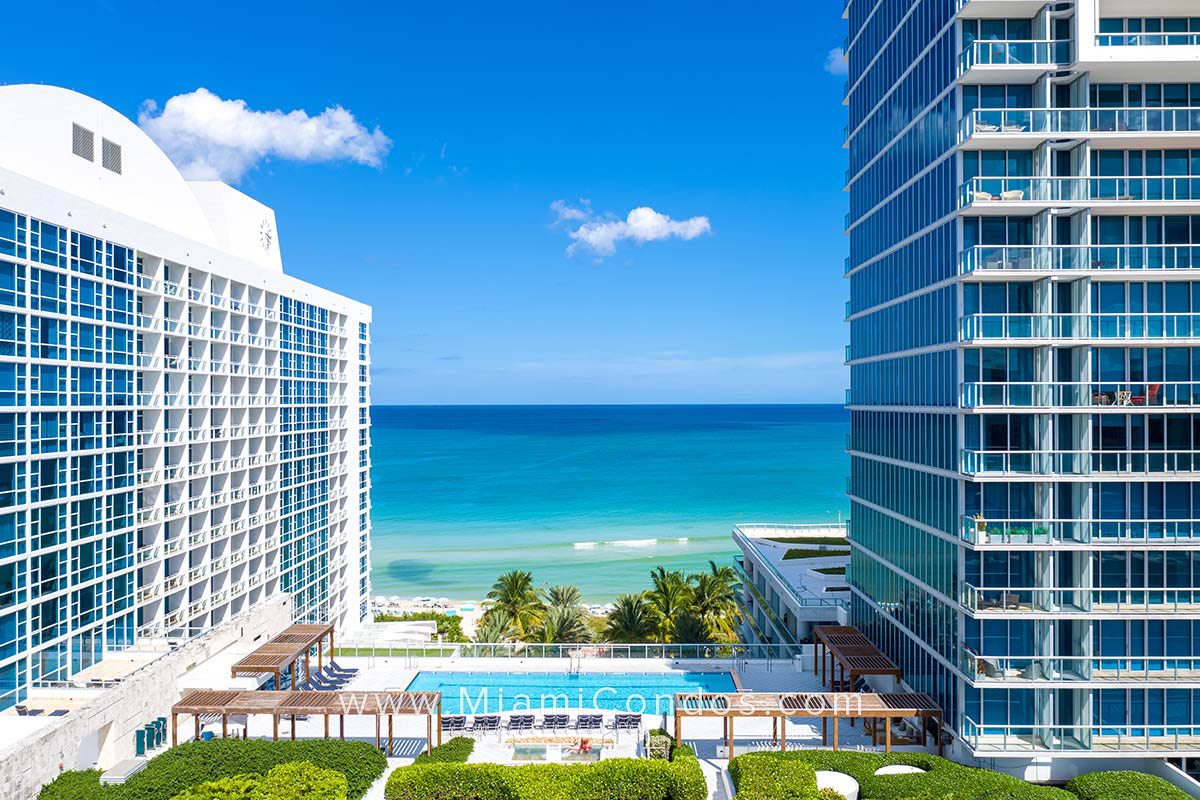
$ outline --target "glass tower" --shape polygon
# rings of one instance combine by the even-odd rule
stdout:
[[[1158,0],[1131,17],[1131,4],[1117,0],[1043,3],[1020,0],[849,0],[847,58],[850,328],[851,414],[851,620],[903,666],[908,684],[941,703],[961,755],[993,758],[1015,770],[1100,750],[1118,757],[1160,758],[1200,751],[1200,406],[1200,8],[1190,0]]]
[[[0,86],[0,116],[13,122],[0,136],[0,709],[25,700],[31,685],[63,682],[117,650],[136,647],[141,640],[194,636],[277,593],[289,594],[296,621],[352,622],[364,617],[369,590],[369,308],[283,274],[273,211],[222,183],[185,181],[147,136],[120,114],[93,100],[52,86]]]

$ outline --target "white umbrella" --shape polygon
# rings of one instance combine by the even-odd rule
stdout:
[[[380,596],[375,596],[374,601],[377,605],[381,605],[386,604],[388,600],[386,596],[378,595]]]
[[[403,602],[401,596],[392,596],[389,598],[389,602],[396,604]]]

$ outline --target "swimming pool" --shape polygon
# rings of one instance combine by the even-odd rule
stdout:
[[[735,692],[738,688],[729,672],[605,673],[497,672],[456,672],[422,671],[415,676],[405,691],[442,692],[442,713],[446,715],[494,713],[517,710],[557,710],[566,712],[596,710],[655,714],[670,713],[674,693]]]

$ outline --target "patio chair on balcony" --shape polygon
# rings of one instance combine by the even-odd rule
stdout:
[[[981,133],[991,133],[1000,131],[1000,126],[996,125],[997,124],[981,121],[977,121],[974,125],[975,131]]]
[[[1146,395],[1134,395],[1130,398],[1133,405],[1148,406],[1156,404],[1156,400],[1161,389],[1161,384],[1150,384]]]
[[[1021,201],[1025,199],[1025,191],[1018,189],[1003,191],[1000,196],[1002,201]]]
[[[971,202],[975,202],[994,201],[996,198],[992,193],[977,189],[972,192],[970,198]]]
[[[1011,123],[1001,126],[1004,133],[1018,133],[1023,132],[1027,129],[1025,125]]]

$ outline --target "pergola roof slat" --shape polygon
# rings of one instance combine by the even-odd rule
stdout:
[[[172,714],[212,714],[222,715],[235,714],[304,715],[310,714],[351,715],[440,715],[441,692],[405,692],[385,691],[373,692],[301,691],[229,691],[200,689],[187,692],[172,708]]]
[[[244,673],[274,673],[284,670],[326,636],[329,635],[332,644],[333,624],[293,624],[266,643],[240,659],[232,667],[232,676]]]

